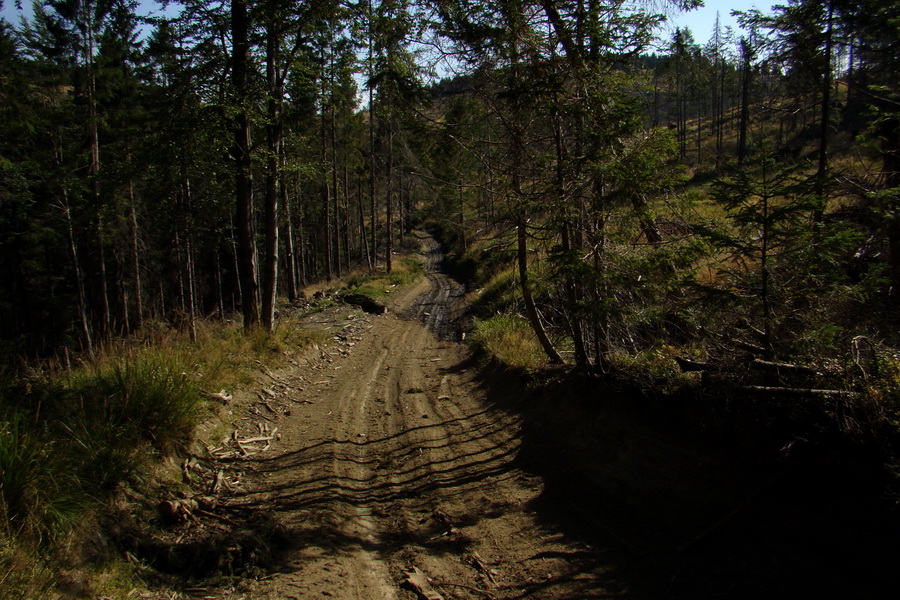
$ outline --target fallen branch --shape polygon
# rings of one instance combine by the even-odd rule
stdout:
[[[749,352],[756,354],[760,354],[764,355],[768,352],[766,349],[760,346],[747,342],[740,340],[734,339],[730,341],[737,347]]]
[[[242,444],[238,437],[237,430],[232,435],[232,440],[240,452],[242,456],[246,456],[249,454]]]
[[[783,363],[763,360],[757,358],[750,362],[751,368],[766,371],[786,372],[799,374],[814,375],[819,374],[816,370],[808,366],[789,363]]]
[[[483,560],[477,552],[473,552],[472,557],[472,562],[476,569],[486,576],[486,577],[496,588],[497,583],[492,571]]]
[[[201,508],[199,508],[195,511],[200,515],[215,519],[236,528],[240,528],[240,524],[231,519],[214,513]]]
[[[242,444],[249,444],[261,442],[269,442],[276,439],[276,436],[272,435],[272,436],[259,437],[240,440]]]
[[[682,372],[700,372],[712,370],[717,370],[716,366],[706,362],[695,361],[676,356],[675,360]]]
[[[215,475],[214,480],[210,488],[211,495],[218,495],[224,482],[224,473],[222,470],[218,470]]]
[[[421,596],[427,600],[444,600],[443,596],[436,592],[432,587],[426,575],[415,566],[411,571],[404,572],[407,578],[406,582]]]
[[[772,386],[759,386],[749,385],[738,388],[744,391],[754,393],[760,393],[778,396],[799,397],[819,396],[845,398],[858,397],[857,393],[843,390],[804,388],[778,387]]]

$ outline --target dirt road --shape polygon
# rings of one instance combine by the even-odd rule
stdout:
[[[514,416],[487,404],[477,369],[471,369],[466,349],[454,341],[453,319],[461,303],[462,287],[434,270],[441,260],[435,242],[423,236],[430,259],[427,278],[392,299],[388,315],[349,315],[345,325],[331,324],[338,344],[305,369],[289,399],[294,409],[278,423],[282,439],[274,454],[251,460],[252,476],[247,493],[238,496],[233,504],[271,512],[287,529],[292,546],[279,560],[275,573],[237,593],[248,598],[295,598],[394,599],[419,597],[406,583],[407,572],[418,569],[431,579],[435,593],[447,598],[584,597],[598,593],[593,578],[568,557],[584,550],[542,524],[529,505],[541,491],[541,481],[516,467],[520,425]]]
[[[619,597],[633,600],[723,598],[735,600],[862,597],[896,599],[897,529],[865,494],[855,470],[824,470],[808,457],[764,463],[720,450],[728,444],[694,435],[690,405],[668,397],[655,401],[631,388],[609,387],[566,371],[541,371],[539,384],[529,388],[524,381],[537,375],[473,361],[458,340],[463,287],[437,271],[442,257],[433,240],[420,233],[430,272],[417,285],[395,292],[386,315],[371,315],[340,304],[306,316],[306,325],[328,333],[329,345],[311,348],[274,374],[262,365],[266,383],[228,406],[241,429],[204,456],[206,491],[222,482],[215,513],[202,512],[159,535],[143,535],[133,548],[136,555],[161,571],[189,575],[188,597],[218,600],[338,598],[343,599],[574,599]]]

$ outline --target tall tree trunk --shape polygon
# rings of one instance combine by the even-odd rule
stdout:
[[[192,342],[197,342],[197,312],[196,281],[193,254],[193,236],[189,229],[186,237],[185,268],[187,280],[186,283],[187,295],[187,310],[189,337]]]
[[[741,38],[741,47],[743,58],[741,85],[741,102],[738,147],[738,166],[742,165],[747,156],[747,139],[749,119],[749,93],[752,74],[751,62],[752,54],[752,49],[749,41],[745,38]]]
[[[555,348],[547,335],[531,294],[527,262],[527,236],[525,219],[520,217],[517,227],[517,257],[519,276],[519,283],[527,316],[540,345],[551,363],[560,364],[564,361]]]
[[[343,253],[347,251],[345,247],[342,252],[341,233],[341,192],[338,177],[337,133],[335,100],[333,96],[334,76],[334,65],[332,64],[331,82],[332,88],[332,97],[330,115],[331,161],[331,178],[333,193],[334,234],[333,239],[336,273],[339,278],[342,274]]]
[[[102,215],[98,211],[96,223],[96,230],[98,249],[98,258],[97,262],[100,292],[99,296],[100,310],[101,335],[104,341],[110,341],[112,333],[112,323],[107,277],[106,257],[104,235],[104,220]]]
[[[267,111],[268,121],[266,126],[267,140],[267,168],[265,180],[265,256],[263,272],[262,309],[262,327],[269,332],[273,332],[275,324],[275,307],[277,294],[279,213],[279,198],[278,189],[282,134],[280,105],[281,101],[281,91],[276,72],[279,50],[279,43],[274,16],[270,15],[266,40],[266,78],[269,95]]]
[[[234,136],[235,140],[234,149],[236,185],[236,224],[238,235],[238,248],[237,259],[241,286],[242,306],[245,330],[259,326],[259,315],[256,248],[253,225],[252,166],[249,117],[245,107],[248,92],[249,42],[248,36],[249,22],[247,7],[247,0],[232,0],[231,20],[233,49],[232,78],[239,110],[235,120]]]
[[[882,185],[885,190],[900,188],[900,119],[888,117],[879,124],[878,131],[881,140],[880,149],[882,156]],[[900,309],[900,218],[895,209],[885,211],[889,216],[885,225],[888,243],[890,272],[891,276],[891,297],[897,308]],[[886,202],[896,202],[896,199],[890,198]]]
[[[218,315],[219,319],[225,319],[224,295],[220,251],[218,244],[214,253],[214,261],[216,293],[216,302]]]
[[[134,299],[134,315],[133,326],[134,330],[141,330],[143,323],[143,308],[140,269],[138,228],[133,181],[129,179],[129,187],[130,209],[129,215],[130,235],[130,240],[132,280],[132,292]]]
[[[374,105],[375,87],[369,87],[368,110],[369,160],[370,227],[371,231],[371,246],[369,254],[369,269],[377,267],[377,222],[376,199],[376,168],[375,145],[375,120]],[[374,16],[372,0],[367,0],[368,14],[368,73],[370,82],[374,79],[374,41],[373,20]]]
[[[394,125],[393,117],[389,117],[388,122],[388,138],[386,180],[386,243],[385,256],[387,273],[392,273],[393,232],[393,178],[394,156],[393,147]]]
[[[304,286],[307,282],[307,268],[306,233],[304,230],[304,218],[302,200],[302,188],[295,179],[295,185],[294,192],[297,199],[296,216],[296,232],[297,237],[295,247],[296,256],[295,263],[298,269],[296,277],[298,286]]]
[[[359,233],[361,242],[361,247],[365,254],[361,256],[361,260],[364,258],[369,268],[372,268],[373,263],[369,245],[368,236],[365,224],[364,216],[363,203],[362,184],[361,180],[358,189],[357,205],[358,209],[358,216],[360,231]]]
[[[825,44],[825,69],[822,76],[821,97],[821,115],[818,166],[816,176],[816,185],[819,198],[813,214],[813,223],[821,223],[826,207],[828,199],[828,146],[831,105],[831,94],[832,52],[833,38],[832,34],[834,9],[833,2],[829,2]]]
[[[63,209],[67,227],[69,257],[71,262],[76,289],[76,298],[80,323],[83,337],[84,347],[89,356],[94,356],[94,351],[90,323],[87,312],[87,307],[83,274],[80,267],[77,247],[71,211],[66,190],[62,188],[61,193]]]
[[[350,206],[350,197],[349,178],[347,161],[345,159],[343,171],[343,203],[341,211],[342,213],[343,241],[344,249],[345,270],[349,272],[351,268],[351,261]]]
[[[190,340],[195,342],[197,338],[196,323],[197,309],[194,261],[193,256],[193,219],[191,190],[188,176],[183,176],[183,197],[186,216],[184,220],[185,228],[185,264],[187,296],[186,302]]]
[[[285,257],[285,271],[287,282],[287,292],[289,301],[292,302],[297,298],[297,285],[292,217],[287,186],[287,178],[284,172],[284,166],[282,163],[282,168],[280,185],[281,203],[283,207],[283,216],[282,216],[284,231]],[[284,149],[282,144],[281,155],[284,162]]]
[[[320,118],[320,159],[322,166],[322,198],[324,247],[325,253],[325,267],[327,279],[332,279],[334,275],[334,270],[332,258],[332,238],[331,205],[331,186],[329,174],[327,148],[326,110],[325,103],[324,77],[322,84],[322,104]]]

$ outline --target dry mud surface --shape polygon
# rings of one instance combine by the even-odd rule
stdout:
[[[541,480],[516,467],[521,428],[516,416],[489,407],[480,381],[464,346],[451,339],[459,336],[451,327],[463,293],[460,285],[432,270],[419,284],[397,294],[385,315],[339,312],[343,324],[330,313],[317,316],[335,331],[335,343],[307,365],[274,374],[276,379],[288,382],[290,415],[277,419],[281,439],[273,450],[246,460],[250,478],[231,504],[272,512],[289,533],[290,545],[271,575],[233,592],[234,597],[284,599],[294,598],[397,599],[420,597],[406,582],[407,573],[417,568],[430,579],[433,591],[445,598],[588,597],[597,593],[594,574],[582,571],[580,562],[567,559],[587,549],[542,524],[530,506],[542,490]],[[433,240],[422,238],[433,255],[432,269],[439,258]]]
[[[818,485],[816,478],[797,478],[795,471],[735,473],[735,463],[671,434],[664,408],[603,396],[590,381],[579,392],[567,379],[557,396],[530,400],[521,376],[473,362],[456,328],[462,309],[463,287],[438,271],[441,256],[433,239],[419,233],[430,269],[418,284],[394,293],[385,315],[369,315],[348,306],[333,307],[309,317],[309,326],[328,332],[332,343],[312,349],[286,369],[266,373],[269,385],[236,405],[248,410],[239,439],[274,438],[278,440],[237,444],[216,460],[231,490],[221,498],[226,521],[254,535],[275,522],[281,543],[259,550],[269,554],[264,570],[220,586],[198,587],[188,596],[221,600],[337,598],[351,600],[410,599],[759,598],[894,597],[897,550],[890,534],[868,537],[879,522]],[[554,395],[553,386],[542,386],[542,395]],[[225,552],[248,552],[247,548],[227,548]],[[408,582],[414,572],[418,590]]]

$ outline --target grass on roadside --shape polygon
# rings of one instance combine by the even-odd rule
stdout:
[[[100,357],[73,365],[47,363],[32,368],[26,375],[0,370],[0,597],[44,598],[51,594],[55,578],[47,560],[77,531],[88,516],[102,508],[109,495],[124,482],[140,484],[147,472],[154,472],[159,460],[189,447],[198,424],[214,413],[202,393],[236,389],[252,381],[261,363],[273,369],[287,362],[294,352],[311,343],[322,341],[323,334],[303,330],[295,317],[285,317],[271,335],[261,330],[245,333],[239,323],[198,323],[196,341],[191,341],[186,333],[161,323],[150,323],[140,336],[106,347]],[[30,565],[14,573],[6,572],[6,567],[21,563]]]
[[[424,274],[425,269],[421,261],[411,257],[401,257],[400,260],[394,262],[391,274],[381,271],[360,272],[352,275],[346,281],[346,290],[352,293],[361,294],[379,300],[388,297],[396,288],[413,283]]]
[[[472,346],[477,350],[494,357],[507,364],[527,368],[538,368],[546,362],[546,358],[530,326],[524,318],[517,316],[503,314],[495,316],[485,320],[477,320],[474,324],[473,331],[469,338]]]

